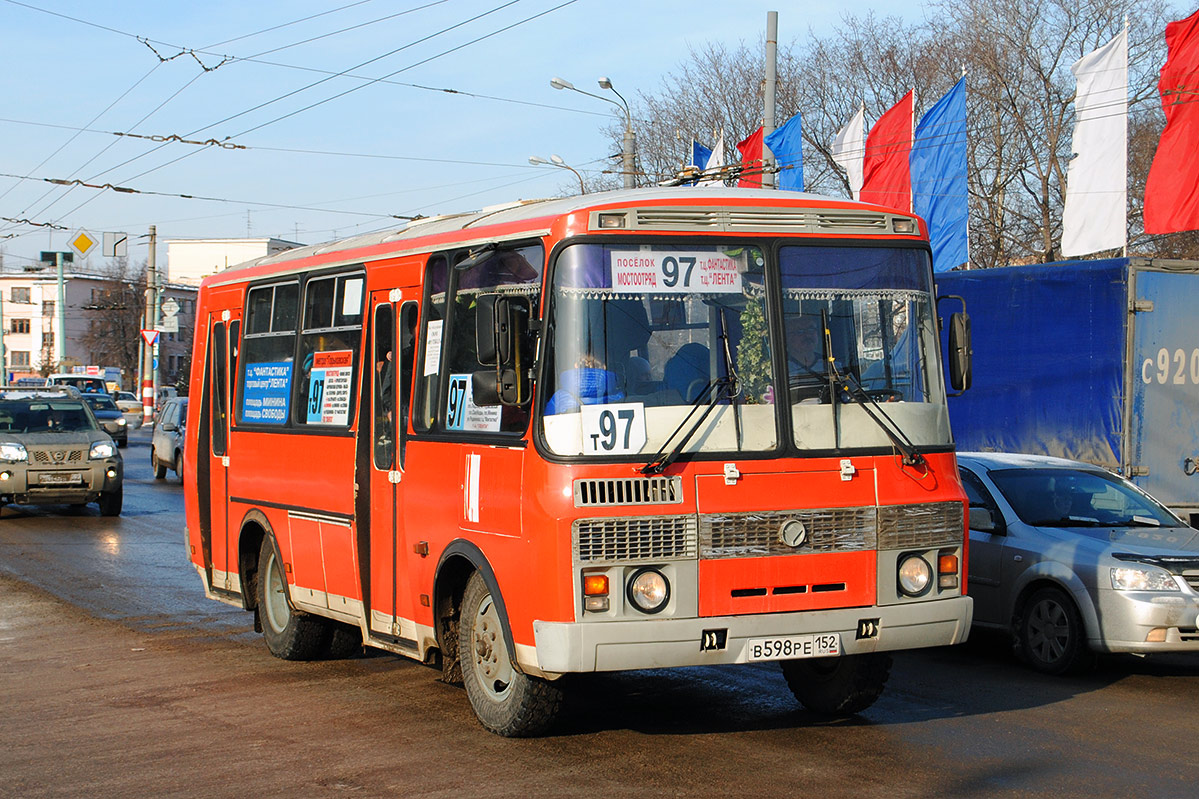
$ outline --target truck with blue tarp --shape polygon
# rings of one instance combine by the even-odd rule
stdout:
[[[1120,258],[941,273],[937,275],[938,296],[963,298],[972,323],[973,387],[949,400],[951,425],[959,450],[998,451],[1053,455],[1090,462],[1119,472],[1197,525],[1199,518],[1199,261]]]

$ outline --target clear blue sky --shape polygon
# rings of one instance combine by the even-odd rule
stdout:
[[[0,222],[0,250],[10,271],[36,258],[40,250],[63,250],[75,230],[127,232],[137,262],[147,257],[143,236],[153,223],[162,239],[271,236],[312,243],[403,224],[385,215],[427,215],[469,210],[521,198],[552,197],[570,189],[575,178],[563,170],[529,165],[528,156],[557,154],[581,170],[603,169],[612,146],[602,133],[614,106],[550,86],[550,77],[561,76],[580,88],[602,95],[595,78],[605,74],[626,98],[653,88],[687,56],[688,48],[713,41],[756,44],[764,32],[767,11],[777,9],[782,43],[830,30],[844,13],[896,13],[896,0],[797,3],[691,0],[326,0],[209,0],[203,3],[72,0],[0,0],[0,30],[4,30],[0,136],[0,216],[62,226],[65,230]],[[15,175],[113,185],[169,195],[188,194],[227,202],[64,187]],[[228,140],[248,149],[216,148],[110,134]],[[391,81],[370,83],[342,73]]]

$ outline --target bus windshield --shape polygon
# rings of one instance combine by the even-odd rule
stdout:
[[[859,405],[849,402],[849,390],[874,400],[915,445],[946,445],[950,440],[938,359],[928,256],[923,250],[869,247],[783,246],[774,264],[766,246],[736,242],[715,246],[655,244],[574,244],[562,250],[554,268],[541,398],[543,436],[551,452],[563,455],[649,457],[665,447],[703,453],[751,453],[777,450],[784,439],[784,409],[789,411],[790,442],[802,451],[891,447],[887,434]]]

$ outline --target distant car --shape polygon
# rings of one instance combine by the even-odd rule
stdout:
[[[0,504],[83,504],[97,501],[103,516],[117,516],[121,513],[123,498],[123,462],[114,441],[101,429],[89,407],[74,388],[0,389]]]
[[[151,443],[151,463],[156,479],[165,479],[168,468],[174,470],[179,481],[183,481],[183,458],[185,429],[188,401],[186,397],[170,399],[161,409],[155,426]]]
[[[118,407],[125,413],[143,413],[143,402],[132,392],[122,391],[118,391],[115,396],[115,401]]]
[[[109,394],[108,388],[104,379],[99,377],[77,374],[60,373],[49,375],[48,386],[71,386],[82,392]]]
[[[1199,652],[1199,533],[1126,479],[1098,467],[1075,461],[1039,456],[986,453],[960,453],[957,460],[969,500],[969,542],[968,593],[974,600],[974,625],[1011,631],[1021,658],[1038,671],[1056,675],[1079,668],[1096,652],[1130,653]]]
[[[128,445],[128,424],[124,414],[109,395],[103,394],[84,393],[82,397],[89,406],[97,420],[103,428],[122,449]]]

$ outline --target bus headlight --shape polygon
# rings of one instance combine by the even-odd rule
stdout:
[[[664,575],[656,569],[650,568],[644,568],[635,573],[628,583],[627,594],[629,601],[639,610],[648,614],[655,614],[664,609],[669,601],[670,593],[669,583]]]
[[[900,590],[908,596],[920,596],[928,590],[932,579],[932,569],[928,562],[918,554],[910,554],[903,557],[899,563],[897,577]]]

